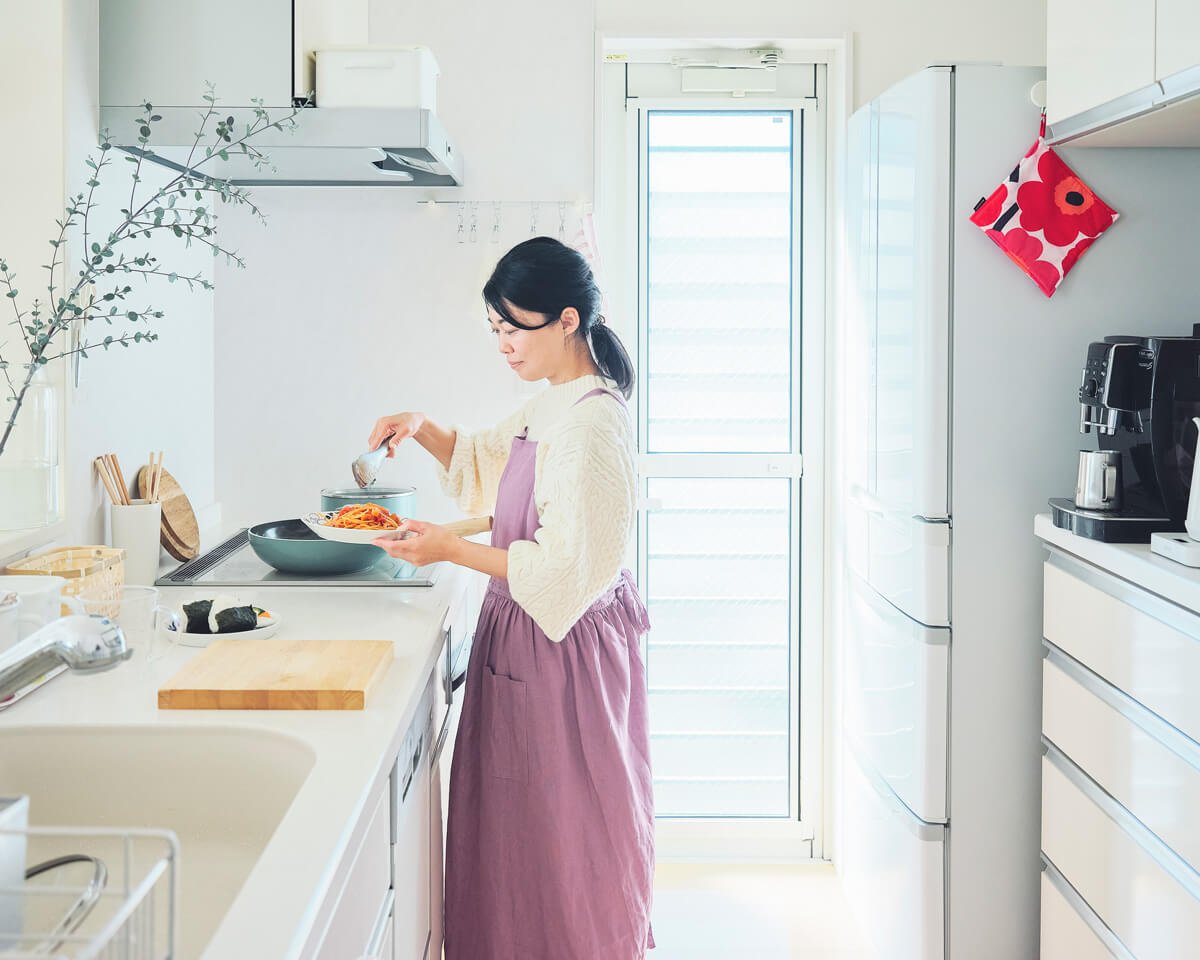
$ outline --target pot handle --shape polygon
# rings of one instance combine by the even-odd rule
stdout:
[[[444,525],[445,530],[455,536],[462,537],[467,537],[481,533],[488,532],[492,529],[492,516],[485,516],[456,521]]]

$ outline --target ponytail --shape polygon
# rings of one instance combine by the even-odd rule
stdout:
[[[618,388],[627,400],[632,394],[634,379],[634,368],[627,352],[619,337],[607,324],[603,316],[598,316],[589,328],[588,333],[592,354],[601,375],[615,382]]]
[[[566,307],[575,307],[580,317],[578,335],[586,338],[600,374],[614,382],[626,398],[631,397],[634,381],[634,367],[627,352],[616,333],[609,328],[599,313],[602,298],[588,263],[578,251],[550,237],[535,237],[518,244],[501,258],[483,289],[484,300],[505,321],[521,329],[539,329],[556,321]],[[508,308],[509,304],[543,316],[546,322],[537,326],[528,326],[515,319]]]

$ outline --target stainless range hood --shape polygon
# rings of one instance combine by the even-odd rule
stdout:
[[[308,92],[295,89],[306,78],[306,45],[296,0],[206,0],[201,4],[165,3],[160,0],[99,0],[100,128],[107,130],[114,146],[132,154],[143,151],[138,139],[144,103],[150,102],[161,119],[153,124],[148,159],[180,171],[187,164],[201,116],[209,108],[203,98],[210,80],[215,86],[218,112],[210,123],[233,116],[235,131],[254,121],[254,100],[260,100],[273,121],[287,116]],[[213,160],[202,167],[204,173],[247,186],[456,186],[462,184],[463,162],[433,111],[424,109],[299,106],[294,131],[267,130],[250,142],[271,160],[261,170],[237,151],[230,152],[228,161]],[[314,0],[308,0],[309,23]]]
[[[210,175],[248,186],[456,186],[461,183],[462,165],[436,116],[429,110],[365,108],[302,108],[297,113],[294,131],[267,130],[252,139],[251,144],[269,157],[270,164],[258,170],[248,156],[230,152],[228,161],[212,160],[201,169]],[[155,103],[155,112],[163,118],[153,125],[150,159],[177,170],[184,169],[192,148],[200,107],[161,107]],[[143,111],[141,107],[100,107],[100,127],[109,131],[114,146],[131,153],[142,152],[137,136]],[[255,119],[252,109],[219,107],[219,118],[235,117],[234,129],[241,130]],[[269,110],[272,119],[288,115],[288,107]]]

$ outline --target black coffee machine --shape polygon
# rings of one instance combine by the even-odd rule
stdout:
[[[1079,393],[1081,434],[1096,430],[1099,449],[1120,451],[1121,507],[1115,510],[1080,509],[1072,498],[1050,499],[1054,525],[1092,539],[1124,543],[1149,542],[1152,532],[1184,530],[1198,432],[1192,418],[1200,415],[1200,324],[1194,324],[1191,337],[1149,337],[1111,336],[1089,345]]]

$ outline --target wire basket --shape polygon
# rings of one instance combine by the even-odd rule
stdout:
[[[39,575],[51,575],[65,578],[67,582],[63,589],[64,596],[76,596],[86,592],[94,602],[89,611],[115,618],[120,612],[121,592],[124,582],[124,549],[101,546],[71,546],[54,549],[10,564],[7,569],[8,574]]]
[[[24,881],[0,877],[0,960],[171,960],[176,957],[178,841],[172,831],[145,829],[33,827],[0,832],[0,854],[16,850],[22,864],[40,862],[44,867],[56,858],[102,864],[98,870],[88,870],[86,879],[69,871],[49,869]]]

